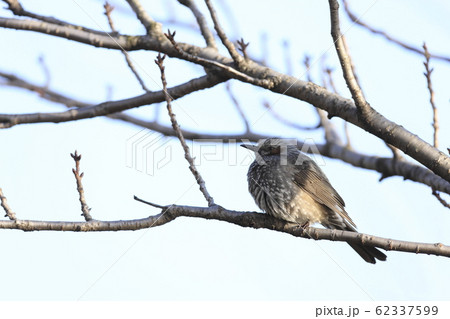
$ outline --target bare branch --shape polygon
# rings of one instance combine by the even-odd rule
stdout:
[[[57,123],[96,117],[110,114],[145,105],[162,102],[165,100],[164,91],[157,91],[148,93],[135,97],[122,100],[104,102],[99,104],[78,109],[72,109],[64,112],[44,113],[14,114],[0,114],[0,128],[8,128],[18,124],[50,122]],[[179,98],[190,93],[215,86],[225,80],[211,75],[207,75],[189,81],[183,84],[167,89],[168,93],[175,99]]]
[[[215,10],[210,0],[205,0],[205,2],[207,6],[214,24],[214,27],[222,43],[227,49],[234,62],[235,62],[238,69],[241,70],[243,69],[245,62],[244,58],[238,53],[233,43],[229,40],[221,26],[218,20],[218,18]]]
[[[147,32],[147,34],[154,33],[161,33],[161,25],[153,20],[150,16],[144,9],[141,4],[139,0],[126,0],[136,15],[139,20],[145,28]]]
[[[123,50],[121,50],[121,51],[125,58],[127,64],[129,68],[132,72],[145,92],[150,92],[150,91],[146,86],[143,80],[140,76],[135,67],[127,51]],[[116,33],[117,31],[115,28],[111,15],[111,13],[114,9],[113,5],[112,7],[108,2],[105,2],[104,6],[105,12],[105,16],[107,17],[108,23],[112,31]]]
[[[68,107],[76,107],[83,108],[81,107],[91,106],[91,104],[82,102],[68,97],[52,90],[45,86],[36,85],[31,83],[12,74],[0,72],[0,77],[7,81],[0,83],[0,85],[5,85],[22,88],[34,92],[38,93],[41,97],[49,101],[66,105]]]
[[[47,65],[46,66],[45,60],[43,55],[41,55],[38,60],[41,67],[43,71],[45,78],[45,82],[44,87],[48,88],[50,84],[51,79],[50,72]]]
[[[251,61],[247,61],[246,75],[241,74],[233,69],[236,73],[226,70],[224,75],[268,89],[274,92],[286,95],[309,103],[328,112],[329,117],[337,116],[364,129],[401,150],[446,180],[450,182],[450,157],[424,141],[401,126],[389,120],[372,109],[370,125],[366,122],[360,120],[359,112],[352,101],[330,92],[312,83],[303,81],[257,64]],[[99,35],[76,29],[52,25],[44,22],[38,22],[30,20],[23,20],[0,18],[0,27],[25,30],[39,32],[80,42],[95,46],[116,49],[122,48],[128,51],[142,49],[157,51],[202,65],[213,66],[213,62],[217,63],[224,70],[223,66],[232,63],[231,59],[222,56],[214,50],[201,48],[193,45],[181,43],[177,44],[182,52],[195,52],[198,60],[192,59],[192,55],[187,54],[183,55],[173,47],[169,41],[164,41],[159,34],[149,37],[114,35],[105,34]],[[264,78],[264,81],[257,78]]]
[[[286,125],[294,128],[300,130],[316,130],[320,128],[321,126],[320,121],[318,124],[311,126],[300,125],[287,119],[282,117],[279,113],[276,112],[268,101],[263,101],[263,105],[273,117],[282,123]]]
[[[212,206],[215,205],[212,197],[207,191],[205,182],[195,166],[194,159],[191,157],[189,148],[185,140],[175,115],[172,110],[171,102],[172,98],[169,94],[167,90],[167,84],[165,76],[165,68],[163,64],[166,55],[162,56],[159,53],[155,62],[159,67],[161,74],[161,79],[163,86],[163,90],[165,94],[165,101],[166,99],[168,113],[174,130],[183,148],[185,154],[185,158],[189,164],[189,168],[197,182],[201,191],[208,203],[208,206]]]
[[[239,45],[239,49],[242,53],[244,57],[245,60],[248,60],[249,58],[246,50],[249,45],[249,42],[245,42],[243,38],[239,39],[241,40],[237,40],[237,44]]]
[[[176,33],[175,30],[172,34],[169,29],[167,33],[164,34],[167,38],[172,44],[176,51],[180,54],[182,58],[191,62],[199,64],[207,68],[216,67],[224,71],[229,77],[237,79],[249,83],[264,87],[269,89],[274,87],[274,82],[270,79],[262,79],[254,78],[235,69],[231,67],[215,61],[205,59],[195,55],[192,55],[183,50],[175,40],[174,37]]]
[[[430,58],[431,56],[425,43],[423,45],[424,52],[423,53],[425,57],[425,63],[424,61],[425,70],[424,74],[427,80],[427,84],[430,95],[430,103],[432,108],[433,114],[433,123],[432,125],[434,130],[433,143],[434,147],[437,148],[439,147],[438,136],[439,131],[438,114],[437,108],[434,101],[434,92],[432,87],[431,74],[433,70],[430,66]]]
[[[75,163],[75,167],[72,171],[75,177],[77,185],[77,190],[79,194],[79,199],[81,206],[82,214],[81,214],[85,219],[88,222],[92,220],[92,216],[90,214],[91,207],[90,209],[85,199],[84,193],[84,189],[82,183],[82,179],[84,175],[84,173],[80,173],[80,167],[81,153],[79,156],[76,151],[72,154],[70,154],[73,159],[74,159]]]
[[[338,11],[339,7],[337,0],[329,0],[330,10],[332,35],[343,71],[345,79],[350,90],[357,109],[358,126],[375,135],[381,138],[386,142],[398,148],[426,166],[438,175],[450,182],[450,157],[419,138],[395,123],[387,119],[372,108],[365,99],[353,75],[350,65],[348,56],[345,51],[340,35],[339,26],[339,15]],[[437,159],[433,162],[424,161],[424,157],[428,155],[435,154]],[[353,123],[352,119],[345,119]],[[444,166],[449,168],[443,170]]]
[[[250,125],[245,115],[239,102],[232,92],[230,82],[226,82],[225,86],[229,96],[230,97],[238,112],[244,123],[246,131],[245,130],[245,134],[249,133],[251,130]]]
[[[341,145],[343,144],[339,135],[334,125],[328,117],[325,111],[316,107],[316,110],[319,116],[320,121],[320,125],[324,128],[325,135],[325,139],[327,143],[332,143]],[[330,70],[322,65],[322,86],[329,90],[326,79],[323,74],[328,74],[328,81],[331,87],[331,92],[337,93],[331,74],[331,70]],[[311,79],[310,72],[309,60],[306,56],[304,61],[308,76],[309,79]],[[347,147],[349,144],[349,140],[347,137]],[[323,64],[323,59],[321,59],[321,64]],[[330,71],[330,73],[327,72]]]
[[[443,206],[449,209],[450,209],[450,204],[445,201],[435,189],[432,189],[432,195],[434,195]]]
[[[194,0],[178,0],[178,2],[185,6],[189,8],[195,17],[199,26],[202,35],[205,40],[207,46],[212,48],[217,49],[214,37],[211,31],[208,26],[205,18],[201,12],[198,8]]]
[[[286,39],[284,39],[283,42],[284,59],[286,67],[286,74],[291,75],[293,74],[292,55],[291,57],[290,46],[290,42]]]
[[[347,44],[346,38],[342,33],[341,37],[343,46],[345,50],[345,51],[349,57],[349,59],[350,67],[356,82],[361,91],[361,93],[363,96],[364,98],[364,93],[362,87],[355,69],[355,64],[354,66],[353,60],[350,56],[349,48]]]
[[[325,156],[338,159],[357,167],[378,171],[386,177],[395,176],[401,176],[406,179],[425,184],[439,191],[450,194],[450,183],[444,180],[427,169],[412,163],[404,161],[398,162],[394,159],[390,158],[382,158],[359,153],[337,144],[315,144],[314,146],[300,142],[305,152],[310,152],[316,148],[322,156]],[[64,104],[69,107],[75,106],[80,107],[92,106],[92,104],[79,101],[50,90],[42,86],[38,86],[12,75],[0,72],[0,76],[4,77],[9,81],[5,84],[23,88],[37,92],[44,98],[50,101]],[[262,139],[266,139],[272,136],[250,132],[246,133],[228,134],[200,133],[187,130],[182,130],[183,136],[187,139],[191,140],[216,141],[219,139],[224,143],[235,143],[243,140],[247,140],[257,142]],[[172,128],[158,123],[155,121],[148,121],[123,113],[116,113],[107,115],[110,118],[124,121],[151,130],[159,132],[166,136],[177,136]],[[280,120],[287,125],[297,125],[294,123],[286,122],[286,119],[280,117]],[[298,129],[308,129],[308,127],[298,127]]]
[[[146,201],[136,196],[134,196],[134,198],[135,200],[146,204],[156,208],[165,209],[169,208],[171,206],[162,206],[158,204]]]
[[[378,237],[361,233],[310,227],[304,230],[296,224],[289,223],[272,217],[266,214],[228,210],[220,206],[216,205],[209,207],[200,207],[171,205],[167,209],[165,205],[160,214],[141,219],[129,220],[107,221],[92,220],[88,222],[62,222],[29,220],[5,221],[0,221],[0,229],[13,229],[27,231],[63,231],[86,232],[115,231],[136,230],[161,226],[170,222],[179,217],[191,217],[228,222],[239,226],[257,229],[267,229],[290,234],[296,237],[301,237],[309,239],[338,241],[352,243],[394,251],[450,257],[450,246],[446,246],[440,243],[432,244],[402,241]]]
[[[375,34],[381,35],[383,37],[387,40],[403,48],[416,53],[423,55],[423,51],[419,48],[414,47],[399,40],[391,36],[385,32],[374,28],[370,26],[364,22],[352,12],[351,12],[348,4],[346,0],[343,0],[344,8],[347,14],[351,21]],[[436,55],[430,54],[431,58],[442,60],[450,63],[450,57]]]
[[[48,23],[54,25],[62,26],[68,29],[74,29],[83,31],[94,34],[100,35],[105,33],[99,31],[88,28],[81,26],[72,24],[62,20],[60,20],[50,16],[45,16],[33,13],[28,11],[23,8],[19,1],[15,0],[2,0],[8,4],[8,9],[12,11],[14,15],[27,17]],[[9,19],[4,19],[7,20]],[[20,21],[22,20],[17,20]]]
[[[8,217],[10,220],[15,221],[17,220],[16,215],[9,206],[7,202],[7,200],[3,193],[2,189],[0,187],[0,203],[3,208],[4,209],[6,214],[5,217]]]
[[[329,0],[331,23],[331,33],[343,72],[344,77],[353,99],[358,110],[358,117],[363,123],[367,123],[370,114],[372,110],[370,106],[365,99],[361,89],[357,82],[353,72],[351,59],[347,52],[344,44],[343,37],[340,31],[339,20],[339,5],[337,0]]]
[[[59,25],[59,24],[26,19],[2,18],[0,16],[0,27],[12,29],[33,31],[45,34],[63,38],[98,47],[120,49],[131,50],[135,50],[144,48],[144,38],[120,35],[110,34],[103,32],[87,29],[80,26],[72,25]]]

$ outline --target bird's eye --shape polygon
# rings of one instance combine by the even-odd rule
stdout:
[[[261,155],[276,155],[280,154],[280,146],[276,146],[265,149],[261,149]]]

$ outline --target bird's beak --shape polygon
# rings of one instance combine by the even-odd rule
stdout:
[[[250,150],[254,152],[257,152],[258,149],[257,146],[249,144],[241,144],[240,146]]]

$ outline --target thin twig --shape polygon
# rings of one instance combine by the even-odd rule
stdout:
[[[1,188],[0,189],[0,197],[1,205],[5,211],[6,215],[4,216],[7,217],[11,220],[15,221],[17,220],[16,215],[11,209],[8,204],[7,201],[6,197],[5,197]]]
[[[324,127],[324,134],[325,140],[327,145],[334,144],[342,145],[342,143],[340,138],[333,124],[325,111],[316,107],[315,110],[319,118],[319,122],[318,127]],[[306,77],[308,82],[313,82],[311,75],[311,71],[310,58],[306,53],[303,62],[305,67],[305,71]],[[322,84],[324,88],[328,90],[327,85],[322,73]],[[321,63],[323,63],[323,59],[321,59]]]
[[[353,59],[351,58],[349,49],[346,38],[342,33],[342,35],[341,37],[343,45],[345,49],[345,51],[349,57],[350,67],[352,71],[354,77],[357,84],[361,90],[361,94],[363,95],[364,98],[364,92],[360,83],[359,78],[356,72],[354,62],[353,64]]]
[[[196,19],[198,25],[200,29],[202,35],[208,47],[214,48],[217,49],[214,37],[212,33],[207,24],[207,22],[205,18],[201,12],[198,8],[194,0],[178,0],[178,2],[187,7],[190,9]]]
[[[226,82],[226,83],[225,87],[228,94],[236,108],[242,119],[244,123],[246,131],[245,130],[246,134],[250,132],[250,125],[248,120],[247,119],[239,102],[232,92],[230,82]]]
[[[267,32],[262,32],[262,33],[260,37],[260,41],[261,45],[260,49],[261,55],[261,60],[260,64],[263,66],[267,66],[269,59],[269,53],[268,36]]]
[[[318,124],[311,126],[300,125],[287,119],[283,117],[273,109],[272,105],[267,101],[263,101],[263,105],[273,117],[282,123],[286,125],[294,128],[300,130],[315,130],[320,128],[321,126],[320,121]]]
[[[176,31],[172,33],[169,29],[167,33],[163,33],[169,41],[170,41],[174,48],[180,55],[185,60],[199,64],[207,68],[216,67],[224,71],[228,76],[242,81],[260,86],[269,89],[273,88],[274,82],[270,79],[262,79],[254,78],[231,67],[218,62],[199,57],[200,56],[193,55],[186,52],[178,45],[174,38]]]
[[[140,198],[135,195],[134,196],[134,200],[144,203],[153,207],[159,208],[162,209],[166,209],[171,206],[164,206],[154,203],[147,201],[144,200]]]
[[[42,55],[40,55],[38,59],[40,65],[43,71],[45,78],[45,82],[44,87],[48,88],[50,85],[51,78],[49,69],[45,62],[44,56]]]
[[[328,117],[325,111],[320,109],[316,109],[320,118],[321,126],[323,126],[325,131],[325,139],[327,143],[332,143],[341,145],[342,144],[341,138],[338,133],[334,125]],[[323,66],[325,60],[321,59],[322,70],[321,75],[322,73],[322,85],[328,90],[334,93],[338,93],[333,80],[331,68]],[[349,138],[347,126],[347,121],[344,121],[344,129],[346,136],[346,148],[351,149],[350,136]]]
[[[77,186],[77,190],[79,194],[79,200],[81,204],[82,216],[84,216],[85,220],[88,222],[92,220],[90,213],[91,208],[87,205],[84,194],[84,191],[82,183],[82,179],[84,175],[84,172],[80,173],[80,166],[81,154],[79,155],[76,150],[75,152],[70,154],[73,159],[74,159],[75,163],[75,168],[73,169],[72,170],[76,180]]]
[[[385,32],[374,28],[370,26],[364,22],[351,11],[346,0],[343,0],[344,8],[347,14],[351,21],[375,34],[380,35],[389,41],[398,45],[406,49],[419,54],[423,55],[423,51],[419,48],[414,47],[399,40],[391,36]],[[450,63],[450,57],[442,56],[431,54],[431,58],[443,60]]]
[[[237,40],[237,44],[239,45],[239,49],[242,53],[245,59],[246,60],[250,59],[249,58],[246,50],[249,45],[249,42],[245,42],[243,38],[239,39],[241,40]]]
[[[205,0],[205,2],[207,6],[214,24],[214,27],[222,43],[227,49],[234,62],[236,63],[238,69],[242,69],[245,63],[245,61],[243,57],[238,53],[233,43],[229,40],[220,24],[215,10],[210,0]]]
[[[430,58],[431,56],[425,43],[423,45],[425,60],[424,64],[426,72],[424,72],[424,74],[427,80],[427,84],[430,95],[430,100],[429,100],[432,108],[433,114],[433,124],[432,124],[434,131],[433,141],[433,145],[436,149],[437,148],[439,147],[438,136],[439,130],[438,115],[438,111],[434,101],[434,92],[432,86],[431,75],[433,71],[433,68],[430,68]]]
[[[134,65],[128,52],[124,50],[121,50],[121,51],[125,58],[127,64],[129,68],[132,72],[145,92],[151,92],[147,87],[139,74],[134,66]],[[109,26],[113,32],[117,32],[116,27],[115,29],[114,23],[111,16],[111,13],[114,9],[113,5],[112,7],[108,2],[105,2],[104,7],[105,11],[104,13],[107,18]]]
[[[159,53],[155,62],[158,66],[160,70],[161,74],[161,79],[163,86],[163,90],[165,93],[165,97],[167,104],[167,109],[171,120],[172,126],[183,148],[185,154],[185,158],[189,164],[189,168],[194,176],[199,186],[200,190],[204,196],[208,203],[209,208],[210,207],[215,205],[212,197],[207,191],[205,182],[195,166],[194,159],[191,157],[189,148],[185,140],[180,127],[172,110],[171,102],[172,98],[167,91],[167,84],[165,76],[165,68],[163,64],[166,55],[163,56]]]
[[[289,40],[285,39],[284,38],[283,43],[284,59],[286,67],[286,74],[291,75],[293,74],[293,69],[292,56],[290,48],[290,44]]]
[[[448,203],[441,197],[439,192],[438,192],[434,189],[432,189],[432,195],[434,195],[443,206],[450,209],[450,204]]]

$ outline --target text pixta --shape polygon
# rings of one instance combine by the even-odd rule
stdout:
[[[340,307],[327,307],[323,306],[325,307],[320,307],[316,308],[316,317],[327,316],[337,316],[354,317],[358,315],[359,313],[359,309],[350,306],[348,309]]]

